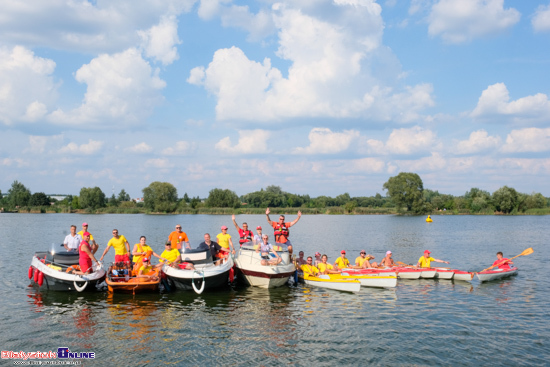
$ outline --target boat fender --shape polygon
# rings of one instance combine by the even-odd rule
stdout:
[[[294,281],[297,286],[298,283],[298,270],[295,270],[294,275]]]
[[[195,275],[198,272],[194,271],[193,273],[192,282],[192,286],[194,290],[197,294],[201,294],[203,291],[205,287],[204,275],[204,271],[202,274],[202,282],[201,287],[202,288],[198,289],[197,288],[194,281]]]
[[[33,269],[32,264],[29,268],[28,275],[29,279],[32,279],[33,275]]]
[[[68,273],[72,271],[73,270],[81,271],[80,270],[80,266],[78,265],[71,265],[73,266],[69,266],[66,271]]]
[[[38,277],[38,285],[41,286],[43,285],[44,277],[43,271],[42,273],[40,270]]]
[[[73,283],[75,288],[78,292],[81,292],[85,290],[88,284],[88,281],[85,281],[83,286],[80,286],[78,285],[76,280],[75,279]]]
[[[231,267],[229,273],[229,280],[232,284],[234,280],[234,274],[235,272],[233,267]]]
[[[34,282],[36,283],[38,282],[38,278],[39,270],[36,268],[35,267],[34,274]]]

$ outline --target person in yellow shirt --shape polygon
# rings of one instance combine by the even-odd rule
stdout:
[[[321,262],[317,266],[321,274],[336,274],[341,273],[341,269],[334,269],[333,265],[332,265],[326,261],[328,261],[328,256],[324,253],[321,258]]]
[[[152,255],[160,259],[161,257],[153,251],[151,247],[146,244],[146,239],[145,235],[140,237],[140,242],[135,244],[135,245],[132,252],[133,257],[132,261],[134,262],[132,263],[137,263],[141,257],[147,255],[148,250],[149,251],[153,254]]]
[[[158,279],[154,270],[148,258],[143,258],[143,265],[140,267],[138,275],[139,278],[145,278],[146,281],[157,281]]]
[[[419,258],[418,262],[416,266],[416,267],[425,268],[430,268],[431,263],[432,261],[437,262],[439,262],[449,264],[449,262],[447,261],[436,259],[432,257],[430,257],[430,253],[432,253],[428,250],[425,250],[423,256]]]
[[[375,261],[371,266],[370,260],[374,260],[374,256],[373,256],[369,254],[367,255],[365,250],[361,250],[360,255],[360,256],[355,259],[355,266],[351,266],[349,267],[359,269],[366,268],[370,268],[377,267],[377,263]]]
[[[218,241],[217,241],[220,246],[228,251],[229,251],[229,248],[234,255],[235,253],[231,237],[232,236],[227,233],[228,228],[227,226],[223,226],[221,227],[222,233],[218,234],[217,237]]]
[[[107,245],[107,247],[104,251],[100,259],[101,262],[104,257],[110,249],[111,245],[115,250],[115,262],[129,262],[130,260],[129,256],[130,248],[129,244],[127,240],[123,235],[119,235],[117,229],[113,229],[113,238],[110,239]]]
[[[306,279],[310,277],[315,277],[319,275],[319,269],[312,264],[313,263],[313,259],[310,255],[307,259],[307,260],[306,264],[300,266],[303,272],[304,279]]]
[[[89,227],[88,223],[84,222],[82,225],[82,230],[77,233],[78,234],[83,238],[84,236],[82,235],[86,232],[88,232],[90,235],[90,245],[92,254],[95,254],[99,247],[95,240],[94,239],[93,235],[88,231],[88,227]]]
[[[341,269],[348,268],[349,266],[349,261],[346,257],[346,251],[344,250],[341,251],[341,256],[337,258],[334,265],[337,269]]]
[[[165,245],[165,250],[161,253],[160,258],[160,263],[166,263],[170,266],[178,268],[181,261],[181,255],[178,249],[172,247],[171,241],[167,241]],[[185,267],[183,264],[185,270],[190,270],[194,269],[193,264],[185,262]]]

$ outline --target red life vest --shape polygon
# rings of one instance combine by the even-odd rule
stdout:
[[[239,229],[240,238],[239,242],[241,245],[245,243],[250,242],[252,241],[253,235],[252,231],[250,230],[245,231],[241,229],[240,231]]]
[[[285,224],[283,222],[282,226],[280,223],[276,223],[275,227],[274,228],[274,234],[277,238],[278,237],[282,235],[286,237],[290,236],[289,235],[289,231]]]

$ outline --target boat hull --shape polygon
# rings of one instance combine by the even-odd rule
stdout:
[[[165,265],[163,267],[163,271],[166,275],[170,283],[175,289],[188,291],[189,290],[202,289],[206,290],[223,287],[228,287],[229,283],[229,275],[234,264],[231,258],[228,258],[226,262],[217,266],[212,263],[203,265],[196,265],[194,270],[189,270],[176,268]],[[204,287],[201,286],[204,280]]]
[[[397,276],[397,273],[395,269],[388,268],[384,269],[373,268],[365,269],[358,269],[346,268],[348,269],[343,269],[344,272],[349,274],[356,275],[372,275],[393,276]]]
[[[153,292],[158,290],[160,282],[160,269],[154,268],[151,274],[158,278],[155,280],[151,280],[134,276],[127,278],[123,276],[115,276],[113,273],[113,266],[111,266],[107,273],[105,281],[107,284],[109,292],[124,293],[133,293],[131,294],[146,292]]]
[[[273,288],[282,286],[287,283],[290,277],[293,276],[296,269],[294,265],[290,260],[289,253],[285,246],[277,246],[277,253],[282,258],[282,262],[277,265],[261,265],[261,254],[255,251],[255,247],[250,244],[244,244],[239,250],[235,259],[235,265],[239,281],[241,281],[245,284],[265,288]]]
[[[47,259],[45,263],[40,259],[34,256],[31,262],[32,267],[43,273],[44,280],[41,286],[31,279],[33,286],[41,290],[56,291],[75,291],[79,292],[86,291],[94,291],[98,289],[98,285],[102,283],[105,278],[105,270],[102,264],[96,265],[93,273],[86,275],[77,275],[65,272],[66,268],[53,264],[62,270],[57,270],[47,265]]]
[[[510,268],[512,269],[506,270],[500,269],[482,272],[480,272],[476,274],[478,278],[481,282],[486,282],[490,281],[497,280],[515,275],[517,275],[519,269],[515,268]]]
[[[431,279],[435,278],[436,274],[437,273],[435,269],[431,269],[422,269],[422,271],[420,275],[421,278],[427,279]]]
[[[444,268],[435,268],[436,270],[436,277],[439,279],[449,280],[453,279],[454,275],[454,271],[450,269]]]
[[[355,293],[359,292],[361,287],[361,283],[354,279],[342,279],[327,277],[327,279],[318,277],[310,277],[305,278],[301,277],[306,285],[323,288],[341,291],[346,292],[350,292]]]
[[[419,279],[421,275],[422,271],[421,269],[405,268],[397,268],[397,275],[399,279]]]
[[[454,273],[453,280],[458,281],[465,281],[470,282],[473,278],[475,273],[471,272],[456,270],[454,270]]]
[[[397,283],[397,276],[372,275],[352,275],[354,274],[346,275],[330,274],[329,276],[334,279],[354,279],[358,280],[363,287],[388,288],[392,288],[396,287]]]

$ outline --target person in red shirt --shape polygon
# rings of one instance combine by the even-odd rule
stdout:
[[[301,211],[298,211],[297,217],[294,221],[290,222],[285,222],[285,216],[280,214],[279,222],[275,222],[271,221],[269,216],[270,210],[268,207],[266,210],[267,223],[274,228],[274,232],[276,243],[285,244],[288,248],[289,256],[292,256],[292,245],[289,239],[288,240],[289,234],[289,228],[297,223],[301,216]]]
[[[502,252],[497,252],[497,259],[489,269],[496,267],[503,270],[507,270],[511,269],[509,264],[513,264],[513,262],[507,258],[504,258]]]
[[[238,225],[235,219],[235,215],[233,213],[232,218],[233,223],[238,231],[240,237],[239,242],[239,243],[241,247],[244,243],[251,242],[252,242],[254,237],[254,233],[250,230],[248,228],[248,224],[244,221],[242,225],[242,230]]]

